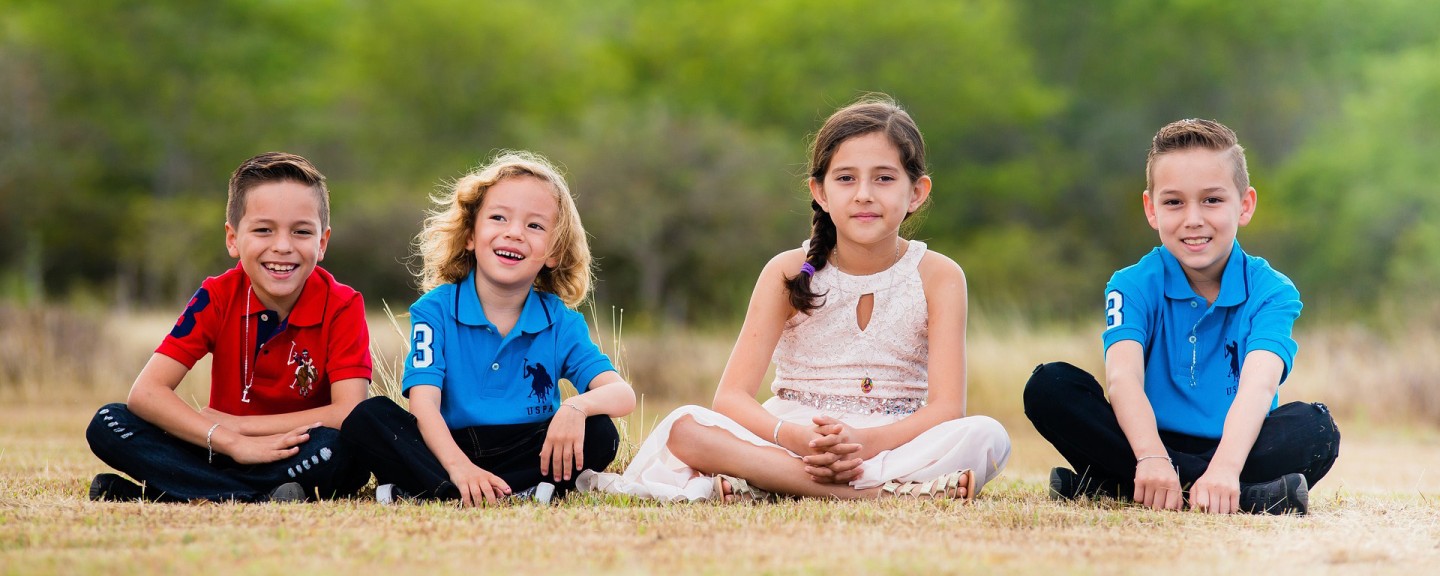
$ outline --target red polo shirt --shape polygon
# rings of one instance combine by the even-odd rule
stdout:
[[[261,415],[289,413],[331,404],[331,383],[352,378],[370,379],[372,374],[368,332],[361,293],[336,281],[332,275],[318,266],[306,281],[298,301],[283,324],[275,311],[266,310],[250,289],[250,280],[239,265],[220,276],[206,279],[157,351],[190,367],[207,353],[213,354],[212,365],[210,407],[233,415]],[[261,334],[274,334],[268,339],[256,345]],[[247,395],[244,391],[246,380],[252,383]],[[245,300],[249,300],[248,318]]]

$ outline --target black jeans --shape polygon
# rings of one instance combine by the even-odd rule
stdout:
[[[1025,413],[1040,434],[1052,444],[1078,473],[1128,486],[1133,484],[1136,466],[1135,455],[1101,386],[1092,375],[1068,363],[1058,362],[1038,366],[1024,389]],[[1302,473],[1312,487],[1327,473],[1338,456],[1340,434],[1327,408],[1321,403],[1290,402],[1271,411],[1265,420],[1241,472],[1240,481],[1246,483],[1271,481],[1289,473]],[[1161,431],[1160,436],[1179,474],[1181,485],[1187,488],[1203,475],[1215,453],[1219,440]]]
[[[252,502],[262,499],[277,486],[290,482],[299,482],[309,495],[332,498],[352,495],[369,480],[369,472],[359,466],[339,446],[339,430],[319,427],[310,430],[310,439],[299,446],[299,453],[287,459],[264,464],[242,465],[217,452],[211,464],[208,450],[175,437],[135,415],[123,403],[112,403],[103,407],[96,413],[86,431],[86,438],[95,455],[115,469],[146,484],[146,498],[158,501],[185,501],[196,500]]]
[[[380,484],[393,483],[403,491],[418,498],[459,499],[460,495],[443,466],[425,444],[415,417],[385,397],[375,397],[360,403],[342,424],[341,437],[343,445],[368,466]],[[547,481],[556,485],[556,498],[575,488],[575,473],[570,480],[556,483],[541,474],[539,454],[543,446],[550,420],[535,423],[470,427],[450,430],[454,440],[475,465],[500,477],[513,491],[518,492]],[[607,415],[587,417],[584,441],[584,468],[602,472],[613,461],[618,451],[619,433]]]

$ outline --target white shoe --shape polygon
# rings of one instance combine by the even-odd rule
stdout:
[[[375,496],[377,503],[384,505],[390,505],[400,500],[409,498],[409,495],[399,489],[394,483],[390,484],[384,484],[377,486]]]
[[[541,504],[548,504],[551,502],[555,488],[553,484],[546,482],[542,482],[533,487],[511,495],[509,499],[513,501],[522,502],[533,502]]]

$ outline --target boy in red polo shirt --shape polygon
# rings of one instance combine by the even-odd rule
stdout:
[[[133,384],[126,404],[110,403],[97,412],[85,434],[94,453],[103,461],[139,481],[140,485],[115,474],[98,474],[90,485],[91,500],[225,501],[304,500],[307,496],[334,497],[352,494],[368,481],[369,471],[356,467],[338,446],[338,426],[365,394],[372,374],[362,296],[320,267],[330,235],[328,192],[324,177],[306,158],[274,151],[247,160],[230,177],[225,244],[239,265],[219,276],[207,278]],[[188,371],[207,353],[212,354],[210,406],[196,412],[174,392]]]

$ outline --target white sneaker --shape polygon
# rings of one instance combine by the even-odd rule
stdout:
[[[375,496],[377,503],[384,505],[391,505],[402,499],[408,499],[410,496],[392,483],[390,484],[384,484],[377,486]]]
[[[550,504],[556,487],[552,484],[547,482],[542,482],[531,488],[512,494],[508,499],[518,502],[533,502],[541,504]]]

